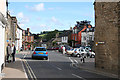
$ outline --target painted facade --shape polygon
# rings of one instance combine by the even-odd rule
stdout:
[[[72,32],[71,36],[72,44],[73,47],[81,46],[81,33],[87,29],[87,28],[91,28],[93,26],[90,25],[90,21],[79,21],[81,22],[77,22],[77,23],[73,29]]]
[[[22,46],[24,50],[32,50],[33,48],[34,37],[30,31],[29,32],[29,28],[26,29],[28,30],[23,30],[23,32],[22,39],[23,37],[22,42],[23,45]]]
[[[17,34],[17,38],[16,43],[17,41],[16,45],[16,49],[18,53],[22,47],[22,30],[18,25],[16,33]]]
[[[6,45],[6,39],[5,30],[5,26],[6,28],[8,23],[7,22],[6,16],[7,18],[7,7],[6,0],[1,0],[0,3],[0,74],[1,72],[5,62],[5,57],[6,47],[5,49]]]

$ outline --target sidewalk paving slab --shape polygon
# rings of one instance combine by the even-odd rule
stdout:
[[[13,79],[17,78],[15,79],[22,79],[27,80],[27,76],[23,67],[23,65],[20,59],[16,58],[16,60],[17,61],[8,63],[4,64],[6,65],[2,72],[2,73],[6,73],[5,74],[2,78],[2,80],[8,80],[13,78]]]
[[[78,63],[77,67],[78,66],[80,68],[88,71],[91,72],[102,75],[107,76],[113,78],[118,78],[118,75],[117,75],[113,73],[111,73],[105,70],[96,68],[95,66],[95,62],[86,62],[84,63]]]

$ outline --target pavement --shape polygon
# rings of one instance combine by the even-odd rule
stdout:
[[[11,63],[6,62],[5,65],[4,69],[2,70],[2,74],[5,74],[1,76],[0,79],[1,80],[12,80],[16,79],[14,80],[18,79],[22,80],[20,79],[25,80],[27,80],[27,76],[25,70],[23,66],[22,60],[20,58],[16,58],[16,61],[14,62],[9,62]],[[22,53],[18,53],[16,54],[20,54]]]
[[[118,78],[118,75],[114,73],[116,72],[110,72],[106,70],[96,68],[95,66],[95,62],[86,62],[84,63],[80,63],[76,66],[79,67],[81,69],[83,69],[89,72],[95,73],[98,74],[107,76],[113,78]]]
[[[0,79],[5,80],[9,79],[14,80],[12,78],[16,79],[14,78],[20,78],[20,80],[22,79],[27,80],[27,78],[28,78],[24,68],[23,65],[22,60],[20,58],[16,58],[16,59],[15,63],[11,62],[12,63],[5,63],[6,66],[4,68],[2,72],[3,76],[0,77]],[[109,73],[103,70],[96,69],[95,67],[95,63],[93,62],[87,62],[85,63],[81,63],[77,64],[77,68],[78,67],[85,70],[89,72],[92,72],[97,74],[106,75],[113,78],[118,78],[118,76],[114,74]],[[22,52],[18,53],[16,54],[22,54],[24,53]],[[27,52],[23,52],[26,54],[27,54]]]

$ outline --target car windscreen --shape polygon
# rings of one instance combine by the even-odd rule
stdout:
[[[46,51],[46,49],[44,48],[36,48],[35,51]]]

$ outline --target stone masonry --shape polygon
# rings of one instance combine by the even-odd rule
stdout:
[[[95,30],[95,44],[96,42],[95,51],[96,55],[95,60],[95,64],[96,68],[105,70],[106,71],[117,74],[117,76],[120,72],[120,43],[120,2],[95,2],[94,6],[95,10],[95,27],[96,25]]]

